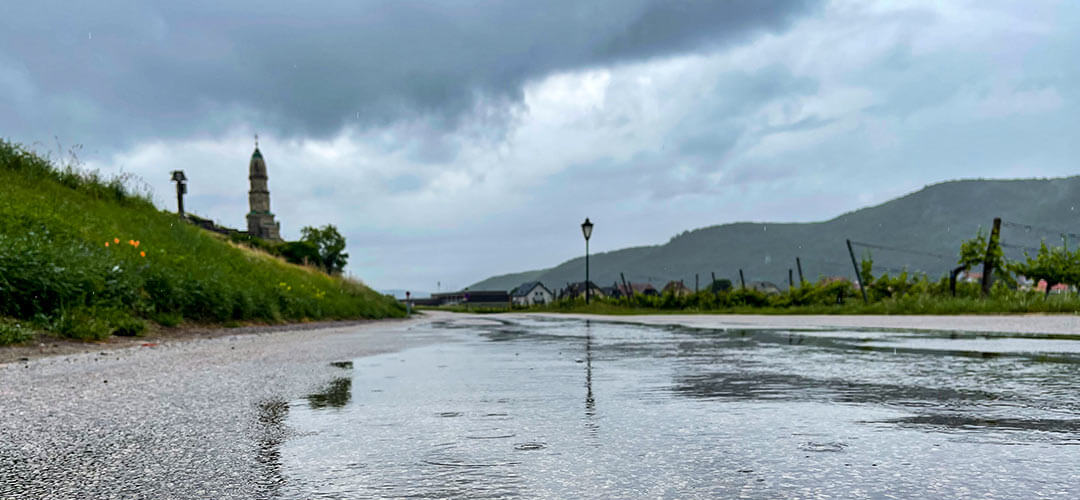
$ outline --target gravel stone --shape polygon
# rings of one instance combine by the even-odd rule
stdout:
[[[180,341],[168,341],[103,352],[87,352],[0,364],[0,499],[55,498],[265,498],[283,482],[273,454],[288,432],[283,423],[288,401],[319,389],[341,373],[333,363],[440,341],[444,338],[424,325],[441,317],[436,313],[409,320],[383,321],[319,329],[283,330]]]

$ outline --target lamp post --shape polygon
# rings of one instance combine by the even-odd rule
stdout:
[[[585,269],[586,273],[585,274],[586,279],[584,284],[586,304],[589,304],[589,297],[590,293],[589,288],[589,260],[588,243],[593,229],[593,225],[587,217],[581,226],[585,241],[586,250]]]
[[[183,195],[187,193],[186,183],[187,179],[182,170],[176,170],[171,172],[171,181],[176,182],[178,205],[178,214],[182,217],[184,216]]]

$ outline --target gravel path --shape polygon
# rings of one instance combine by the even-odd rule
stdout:
[[[589,319],[598,321],[634,323],[652,325],[674,325],[698,328],[735,329],[740,328],[767,329],[816,328],[874,328],[916,330],[1015,333],[1028,334],[1080,335],[1080,315],[969,315],[929,316],[789,315],[628,315],[624,316],[579,314],[501,314],[488,317],[539,317]]]
[[[0,499],[67,498],[265,498],[281,483],[275,448],[288,431],[282,425],[289,401],[317,391],[345,369],[330,363],[444,340],[427,325],[445,315],[435,312],[418,319],[378,322],[316,330],[284,331],[162,343],[157,345],[50,357],[0,365]]]

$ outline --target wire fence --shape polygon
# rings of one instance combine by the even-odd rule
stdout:
[[[968,238],[955,240],[955,248],[950,248],[953,244],[900,245],[874,241],[850,240],[856,262],[854,267],[843,245],[838,245],[836,254],[818,253],[790,258],[790,262],[783,263],[766,258],[764,269],[760,264],[747,268],[744,277],[737,272],[743,269],[725,269],[721,265],[716,269],[691,272],[688,276],[685,269],[666,269],[644,273],[628,270],[614,284],[617,289],[625,278],[626,283],[647,283],[659,290],[676,276],[683,276],[675,279],[693,290],[707,287],[714,279],[729,279],[734,286],[770,283],[782,288],[797,285],[801,280],[812,281],[822,278],[841,277],[853,280],[860,260],[868,256],[872,258],[874,274],[886,273],[895,276],[901,273],[924,274],[932,278],[947,276],[960,265],[960,243]],[[1080,231],[1058,228],[1012,220],[1002,220],[998,240],[1007,261],[1021,261],[1036,254],[1044,242],[1049,246],[1080,246]],[[967,271],[977,275],[982,269],[974,268]],[[607,287],[610,283],[596,283]]]

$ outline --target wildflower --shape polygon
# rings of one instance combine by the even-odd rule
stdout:
[[[114,238],[114,243],[119,244],[120,242],[119,238]]]
[[[105,243],[105,247],[109,247],[110,245],[110,244],[107,240]]]
[[[136,246],[135,242],[134,240],[130,240],[129,239],[128,244],[132,246]]]
[[[140,256],[145,258],[146,254],[145,251],[141,251],[140,254]]]
[[[140,243],[141,242],[137,240],[134,242],[134,246],[137,248],[139,247]]]

